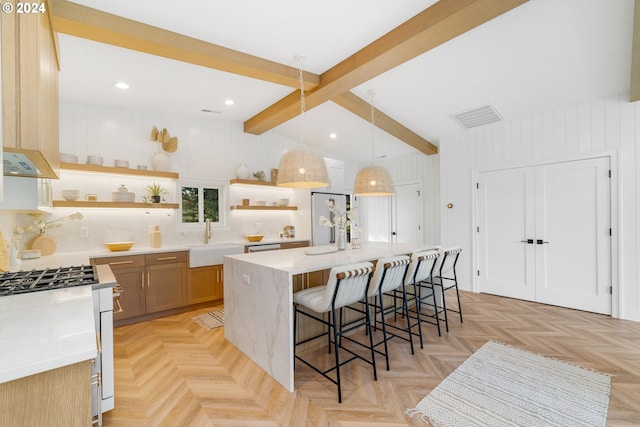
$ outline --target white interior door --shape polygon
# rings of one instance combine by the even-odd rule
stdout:
[[[479,269],[480,288],[482,292],[526,300],[535,300],[535,273],[534,266],[535,248],[533,243],[534,229],[533,209],[534,205],[534,178],[533,168],[520,168],[492,172],[480,173],[478,183],[478,199],[479,221],[478,225]],[[526,243],[529,238],[532,243]]]
[[[554,164],[537,167],[535,172],[536,210],[536,240],[542,240],[543,244],[536,244],[536,301],[605,314],[611,314],[611,301],[610,208],[609,157]]]
[[[362,229],[359,233],[363,241],[376,242],[391,242],[392,224],[392,197],[357,197],[358,210],[358,214],[360,221],[360,228]]]
[[[495,294],[606,314],[611,314],[611,269],[609,157],[481,173],[478,177],[478,258],[480,291]]]
[[[392,240],[397,243],[423,243],[423,226],[422,222],[423,214],[423,206],[420,188],[420,184],[414,183],[415,184],[395,185],[395,194],[393,197],[393,217],[394,230],[392,233]]]

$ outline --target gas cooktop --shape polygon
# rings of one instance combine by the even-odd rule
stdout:
[[[87,285],[93,285],[98,283],[98,278],[93,266],[82,266],[50,268],[39,270],[24,271],[0,273],[0,296],[4,296],[71,287]]]

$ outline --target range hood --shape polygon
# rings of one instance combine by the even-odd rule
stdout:
[[[40,151],[34,150],[3,147],[3,171],[5,176],[12,176],[38,178],[44,178],[59,179],[58,175]]]

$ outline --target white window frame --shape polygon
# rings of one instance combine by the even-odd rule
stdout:
[[[178,181],[178,192],[180,204],[176,218],[177,228],[185,230],[200,229],[204,223],[204,215],[203,188],[218,189],[219,211],[219,222],[211,222],[212,227],[219,228],[223,228],[227,226],[228,218],[228,184],[223,181],[216,180],[194,179],[186,178]],[[198,199],[198,222],[190,223],[182,223],[182,187],[197,187],[199,196]]]

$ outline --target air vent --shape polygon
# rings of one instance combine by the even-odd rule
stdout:
[[[503,120],[501,116],[493,106],[490,104],[482,107],[472,109],[454,114],[451,117],[456,120],[459,124],[465,128],[471,128]]]

